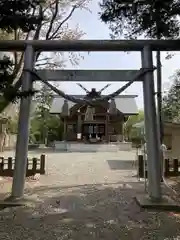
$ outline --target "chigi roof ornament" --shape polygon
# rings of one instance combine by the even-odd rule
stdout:
[[[67,100],[64,100],[64,103],[62,107],[62,115],[65,116],[69,116],[69,105]]]
[[[117,114],[117,109],[115,101],[115,99],[112,99],[109,104],[109,107],[108,112],[111,114]]]

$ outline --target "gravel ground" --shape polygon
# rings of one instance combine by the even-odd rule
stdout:
[[[47,160],[47,174],[41,177],[39,182],[31,183],[27,181],[25,194],[32,200],[30,205],[23,207],[5,209],[0,212],[0,239],[11,239],[15,240],[24,239],[38,239],[78,240],[93,239],[98,240],[102,239],[107,240],[111,239],[115,240],[126,239],[138,240],[143,239],[156,239],[161,240],[176,239],[180,239],[180,233],[179,216],[172,213],[149,212],[140,209],[136,204],[133,197],[143,191],[143,184],[137,182],[135,177],[132,177],[135,173],[130,160],[134,159],[134,153],[122,152],[117,153],[95,153],[91,154],[83,153],[48,153]],[[31,153],[32,157],[38,153]],[[8,156],[13,153],[6,153]]]

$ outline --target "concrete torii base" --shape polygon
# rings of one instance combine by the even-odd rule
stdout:
[[[140,207],[145,208],[151,210],[169,211],[176,212],[180,212],[180,204],[179,204],[166,195],[162,196],[162,198],[161,200],[157,202],[158,201],[152,201],[149,196],[144,194],[141,194],[137,196],[136,195],[135,199],[137,203]]]

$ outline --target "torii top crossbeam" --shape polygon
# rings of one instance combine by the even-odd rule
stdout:
[[[63,40],[26,40],[28,41],[20,40],[0,40],[0,51],[24,51],[27,45],[32,45],[35,51],[140,51],[146,46],[150,46],[152,51],[180,51],[180,40],[69,40],[71,41]]]

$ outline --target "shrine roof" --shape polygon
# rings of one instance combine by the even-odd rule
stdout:
[[[138,96],[136,95],[120,95],[115,98],[115,100],[116,106],[119,111],[126,115],[133,115],[138,114],[138,108],[135,99]],[[54,98],[51,106],[50,113],[53,114],[60,114],[62,109],[62,107],[64,103],[64,98],[63,98],[59,96],[54,96]],[[68,100],[69,108],[70,108],[74,106],[76,104]],[[85,97],[85,95],[73,95],[74,97],[81,98]]]

